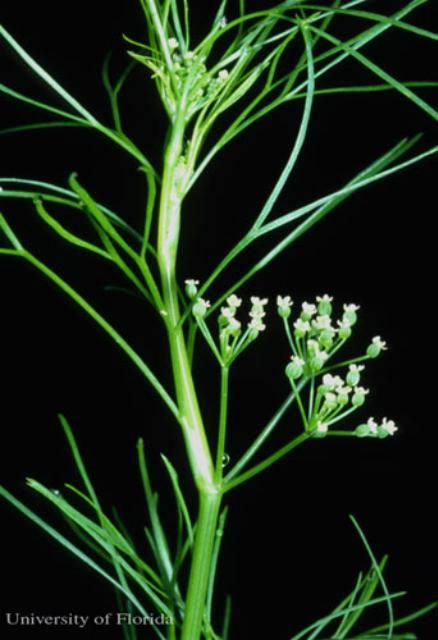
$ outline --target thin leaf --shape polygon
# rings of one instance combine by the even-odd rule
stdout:
[[[388,616],[389,616],[388,625],[388,640],[390,640],[392,636],[394,627],[394,614],[389,592],[387,585],[380,567],[363,531],[354,516],[350,514],[350,519],[355,527],[370,558],[381,585],[384,593],[387,598]]]
[[[433,602],[428,605],[394,621],[394,627],[403,626],[417,619],[426,615],[432,611],[438,609],[438,602]],[[385,624],[368,630],[366,633],[369,634],[373,634],[377,633],[381,631],[386,631],[389,625]]]
[[[74,555],[79,558],[82,562],[90,567],[96,572],[102,576],[127,597],[131,598],[131,593],[127,590],[109,574],[104,570],[89,556],[43,520],[6,490],[4,487],[0,486],[0,495],[4,498],[19,511],[32,521],[60,544],[66,548]],[[139,610],[142,615],[147,615],[146,610],[138,603]]]
[[[24,251],[24,248],[17,237],[13,230],[8,223],[4,216],[0,212],[0,229],[2,230],[6,237],[18,253]]]
[[[80,204],[81,200],[77,193],[50,183],[42,181],[29,179],[12,177],[0,177],[0,184],[15,184],[39,187],[47,191],[64,195],[68,199],[54,200],[58,201],[62,204],[66,204],[70,206]],[[100,203],[97,203],[99,209],[119,227],[126,231],[130,235],[138,241],[142,241],[142,236],[115,213]],[[0,189],[0,197],[16,197],[30,198],[31,199],[40,198],[50,200],[50,194],[44,193],[40,191],[34,192],[4,190]],[[71,200],[76,201],[74,204]]]
[[[403,83],[399,81],[367,57],[353,48],[343,43],[335,37],[323,32],[317,28],[312,26],[311,29],[321,37],[338,46],[351,56],[360,62],[376,75],[392,86],[396,90],[413,102],[435,120],[438,120],[438,112],[430,105],[416,94],[408,87]]]
[[[41,122],[28,124],[5,128],[0,130],[0,135],[6,135],[25,132],[36,130],[44,130],[52,128],[77,128],[89,125],[86,123],[75,122],[53,121],[49,121],[47,122]]]
[[[14,50],[17,54],[32,70],[39,77],[78,113],[87,121],[92,125],[97,126],[98,122],[91,113],[87,110],[51,76],[29,55],[13,37],[1,24],[0,27],[0,34]]]
[[[69,231],[52,216],[48,213],[41,200],[35,200],[34,202],[36,210],[45,223],[61,237],[68,242],[85,250],[96,254],[109,260],[113,260],[106,251],[104,251],[92,243],[86,241]]]
[[[147,595],[158,610],[168,615],[172,613],[161,598],[159,598],[155,590],[150,587],[150,583],[137,571],[118,553],[110,540],[108,540],[108,533],[104,528],[97,525],[78,511],[63,498],[58,497],[40,483],[34,480],[28,480],[29,486],[56,506],[61,511],[83,529],[108,553],[109,558],[114,562],[113,557],[116,554],[116,561],[122,570],[126,572],[142,589]],[[123,592],[126,594],[139,610],[142,610],[137,598],[129,588],[126,582],[119,581],[124,588]]]
[[[182,513],[185,523],[189,542],[192,547],[194,539],[193,528],[188,508],[181,489],[177,472],[167,457],[161,453],[161,457],[169,474],[174,492],[178,508]]]
[[[85,126],[90,126],[90,123],[86,120],[75,115],[43,102],[36,100],[25,95],[1,83],[0,84],[0,92],[5,94],[19,101],[24,102],[30,105],[57,115],[60,115],[67,119],[78,123],[78,125]]]
[[[299,155],[304,144],[309,124],[313,101],[315,87],[312,45],[307,29],[306,25],[302,24],[302,32],[305,43],[305,49],[307,61],[308,77],[308,88],[302,118],[296,139],[287,162],[281,174],[260,213],[254,222],[253,229],[257,229],[263,224],[275,205],[282,191],[294,168]]]

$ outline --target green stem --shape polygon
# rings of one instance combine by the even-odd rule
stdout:
[[[245,472],[233,479],[225,483],[224,487],[224,491],[228,491],[245,482],[268,468],[286,455],[300,444],[308,440],[310,436],[306,433],[302,433],[293,440],[285,445],[267,458]]]
[[[227,423],[228,401],[229,369],[226,365],[221,368],[221,380],[220,403],[219,421],[218,440],[216,458],[215,478],[217,483],[221,482],[223,473],[223,461],[225,454],[225,447]]]
[[[166,150],[160,206],[158,237],[158,259],[162,288],[164,318],[166,323],[177,401],[182,421],[185,441],[195,482],[200,491],[216,493],[213,464],[195,389],[184,335],[180,322],[180,314],[176,276],[176,263],[180,230],[181,205],[183,195],[181,191],[181,162],[184,133],[183,119],[179,119],[174,125],[169,144]]]
[[[181,109],[174,122],[165,155],[158,228],[158,261],[160,272],[166,325],[176,394],[185,443],[192,472],[199,496],[199,511],[191,565],[181,640],[198,640],[201,636],[217,524],[222,494],[215,477],[213,463],[199,406],[182,326],[178,298],[178,289],[176,279],[176,264],[180,231],[181,206],[184,194],[183,184],[186,179],[183,152],[185,120],[185,108],[182,100]]]
[[[217,524],[222,497],[221,493],[213,494],[201,494],[194,549],[187,595],[184,621],[182,631],[181,640],[197,640],[201,637],[201,633],[210,574]]]

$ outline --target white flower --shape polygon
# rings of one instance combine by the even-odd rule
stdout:
[[[352,324],[349,319],[344,317],[342,320],[337,320],[337,324],[340,329],[347,329],[351,328]]]
[[[266,298],[260,298],[256,296],[252,296],[250,299],[252,304],[256,306],[264,306],[268,303],[268,299]]]
[[[223,82],[224,82],[229,78],[229,74],[228,70],[224,69],[221,69],[218,74],[218,79]]]
[[[358,385],[361,377],[361,372],[366,368],[362,365],[351,364],[349,367],[349,372],[347,373],[346,380],[348,384],[354,387]]]
[[[316,429],[317,433],[322,434],[326,434],[328,431],[328,424],[320,421],[318,421]]]
[[[333,301],[333,297],[328,295],[329,294],[325,294],[322,296],[317,296],[316,298],[317,302],[331,302]]]
[[[338,389],[336,388],[341,387],[345,384],[344,383],[343,379],[339,376],[334,376],[328,373],[323,376],[323,384],[331,389]]]
[[[333,330],[333,327],[331,325],[332,321],[329,315],[318,315],[317,318],[312,321],[313,327],[316,329],[321,331],[326,330]]]
[[[202,306],[207,310],[211,305],[210,301],[207,300],[202,298],[198,298],[196,302],[198,304]]]
[[[176,50],[179,46],[179,44],[177,39],[173,37],[172,37],[168,39],[168,45],[170,50],[172,51]]]
[[[376,336],[372,338],[372,344],[373,344],[381,350],[387,350],[387,345],[386,341],[382,340],[380,336]]]
[[[393,420],[388,420],[385,416],[380,427],[387,432],[390,436],[394,435],[398,428]]]
[[[198,298],[195,302],[192,308],[193,315],[197,318],[203,318],[211,304],[209,301],[202,298]]]
[[[346,385],[340,385],[336,387],[336,391],[338,395],[347,396],[351,393],[352,390],[350,386]]]
[[[311,330],[310,324],[308,321],[304,321],[300,318],[298,318],[294,323],[294,327],[298,333],[304,334]]]
[[[258,319],[263,318],[266,314],[264,307],[268,302],[268,298],[260,298],[256,296],[252,296],[251,299],[252,307],[249,313],[250,317],[254,319]]]
[[[359,395],[364,396],[369,394],[369,389],[365,388],[361,386],[356,386],[354,389],[354,393]]]
[[[232,307],[236,308],[240,307],[242,303],[242,299],[237,296],[234,294],[232,294],[232,295],[228,297],[226,301],[229,306]]]
[[[360,309],[360,306],[352,303],[348,304],[344,304],[343,307],[344,312],[348,313],[351,312],[355,312]]]
[[[228,324],[227,329],[230,333],[237,333],[241,328],[241,322],[236,319],[237,318],[231,317]]]
[[[223,16],[220,21],[219,24],[220,27],[223,28],[227,25],[227,20],[226,16]]]
[[[186,279],[185,282],[185,291],[187,296],[192,300],[197,297],[198,291],[198,286],[200,281],[196,279]]]
[[[283,308],[288,308],[292,307],[293,303],[293,302],[290,296],[284,296],[278,295],[276,301],[278,307]]]
[[[302,306],[302,312],[307,316],[311,316],[315,315],[317,311],[316,306],[315,304],[311,304],[303,301]]]
[[[324,394],[324,396],[325,402],[330,405],[336,405],[337,401],[337,399],[336,395],[332,392],[328,392]]]
[[[352,364],[350,365],[349,366],[349,371],[353,373],[359,373],[365,369],[365,367],[364,365],[360,365]]]
[[[248,328],[255,331],[260,332],[266,329],[266,325],[263,322],[260,317],[252,317],[252,318],[248,325]]]
[[[285,374],[292,380],[295,380],[302,376],[304,367],[304,360],[299,357],[294,355],[290,357],[291,362],[286,366]]]
[[[221,314],[226,320],[230,321],[234,318],[235,312],[235,308],[229,307],[222,307],[221,310]]]
[[[374,435],[378,434],[377,433],[378,424],[376,422],[373,417],[370,417],[367,422],[367,425],[371,434]]]

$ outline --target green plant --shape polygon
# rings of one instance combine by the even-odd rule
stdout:
[[[32,252],[3,215],[0,220],[5,242],[0,253],[21,258],[41,272],[86,312],[126,354],[156,391],[180,427],[199,501],[199,513],[192,518],[180,485],[179,474],[167,458],[163,458],[175,495],[178,511],[176,550],[171,548],[158,511],[158,500],[149,476],[142,439],[138,446],[138,458],[149,517],[147,536],[153,559],[145,562],[120,524],[104,514],[66,418],[60,417],[84,486],[81,490],[69,485],[69,499],[30,479],[29,485],[65,515],[81,544],[69,540],[2,488],[2,495],[69,550],[111,582],[133,610],[147,617],[146,601],[173,623],[166,629],[169,639],[228,638],[229,606],[220,633],[213,630],[214,584],[226,511],[221,511],[225,494],[265,470],[302,443],[324,437],[388,437],[397,429],[392,421],[370,419],[343,430],[331,427],[361,408],[368,392],[360,385],[361,363],[378,356],[386,344],[377,336],[357,357],[334,359],[353,333],[357,315],[355,305],[347,304],[334,324],[332,299],[326,294],[293,315],[290,296],[277,296],[279,323],[283,325],[291,357],[285,369],[290,389],[285,400],[241,457],[225,472],[229,375],[235,362],[264,332],[266,299],[251,296],[248,321],[243,324],[239,291],[249,280],[351,194],[437,153],[436,147],[408,156],[419,138],[401,140],[336,191],[295,210],[274,216],[280,195],[297,162],[310,125],[313,105],[318,94],[396,90],[436,121],[437,112],[418,92],[434,83],[398,81],[363,53],[363,47],[394,27],[418,37],[436,40],[437,36],[408,22],[408,15],[425,2],[412,1],[391,16],[361,9],[364,2],[336,2],[330,7],[292,1],[251,13],[240,1],[233,17],[225,19],[226,2],[220,3],[209,32],[196,43],[191,43],[190,2],[141,0],[149,39],[146,44],[127,38],[132,61],[114,85],[108,59],[103,67],[103,82],[108,94],[114,123],[105,126],[40,66],[2,26],[0,35],[40,79],[65,102],[65,110],[29,97],[1,84],[2,93],[60,118],[16,127],[3,133],[50,127],[84,127],[102,135],[130,155],[145,176],[147,192],[142,231],[131,228],[119,215],[95,199],[75,173],[70,176],[68,188],[37,180],[2,178],[2,197],[30,199],[39,217],[62,239],[118,268],[133,289],[145,298],[166,332],[176,394],[165,388],[145,360],[106,318],[60,275]],[[201,283],[176,274],[184,199],[221,149],[279,106],[302,100],[302,113],[287,162],[271,192],[247,232]],[[390,594],[383,577],[385,559],[378,563],[364,537],[372,567],[334,611],[293,637],[319,638],[330,624],[333,638],[400,638],[412,637],[395,631],[397,625],[412,621],[425,610],[395,621],[391,601],[402,593]],[[161,169],[156,168],[124,131],[118,97],[135,66],[143,65],[154,81],[169,122]],[[220,369],[220,403],[217,434],[206,430],[192,370],[198,335],[203,337]],[[319,80],[350,58],[378,77],[378,85],[319,88]],[[206,298],[238,256],[271,233],[272,246],[210,302]],[[259,456],[272,433],[295,404],[302,430],[273,453]],[[352,631],[368,608],[381,602],[388,607],[388,623],[368,631]],[[342,17],[357,18],[357,30],[341,40],[331,28]],[[78,234],[75,224],[78,219],[89,223],[92,233]],[[181,585],[186,564],[190,567],[187,589]],[[158,637],[166,637],[158,625],[153,627]],[[124,630],[128,639],[135,633],[129,626]],[[380,585],[383,595],[374,595]]]

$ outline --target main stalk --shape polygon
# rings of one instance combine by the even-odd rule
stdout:
[[[185,161],[183,154],[184,132],[184,111],[180,110],[181,115],[175,119],[166,151],[160,205],[158,239],[158,256],[164,305],[162,312],[166,323],[177,402],[183,427],[183,434],[192,472],[199,496],[199,509],[185,609],[181,640],[199,640],[202,632],[202,625],[214,542],[221,499],[221,491],[215,479],[213,462],[204,427],[187,352],[185,337],[180,321],[181,317],[179,306],[176,278],[176,263],[180,233],[181,207],[184,195],[183,186],[187,177]]]

